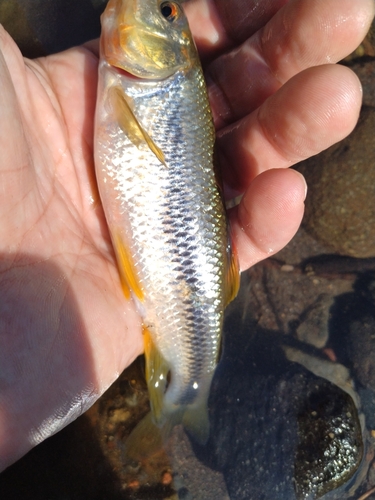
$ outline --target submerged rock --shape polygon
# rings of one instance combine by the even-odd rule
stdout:
[[[288,360],[285,355],[281,343],[286,339],[281,334],[258,330],[256,334],[250,334],[257,325],[241,325],[241,320],[232,317],[224,345],[224,356],[215,376],[210,399],[211,436],[208,446],[210,464],[223,472],[231,500],[281,500],[331,498],[343,498],[341,491],[339,496],[324,496],[329,492],[346,483],[358,468],[363,452],[361,429],[356,408],[350,396],[334,384],[312,373],[299,364]]]
[[[352,349],[352,357],[353,369],[358,379],[365,388],[370,388],[375,392],[375,314],[365,316],[360,320],[352,322],[350,326],[350,333],[349,344]]]
[[[336,386],[330,384],[320,384],[307,395],[297,418],[299,440],[296,453],[295,470],[296,496],[298,500],[320,498],[326,493],[344,484],[358,467],[362,457],[362,441],[360,427],[355,406],[350,397],[345,393],[338,394]]]
[[[296,329],[297,338],[303,342],[313,345],[318,348],[322,348],[326,345],[329,335],[328,327],[329,317],[329,310],[333,302],[333,298],[328,294],[322,294],[317,297],[316,301],[307,308],[302,315],[300,322]]]

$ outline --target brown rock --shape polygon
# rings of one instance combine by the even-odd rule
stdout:
[[[364,106],[362,110],[360,120],[354,132],[345,140],[335,145],[320,155],[304,162],[298,166],[298,170],[305,175],[309,187],[309,191],[306,203],[306,212],[303,224],[306,229],[315,237],[338,253],[359,257],[375,257],[375,108]]]
[[[374,60],[368,61],[360,60],[349,67],[356,73],[362,84],[363,92],[363,104],[366,106],[370,106],[375,107],[375,58]],[[375,50],[375,44],[374,46],[374,52]]]

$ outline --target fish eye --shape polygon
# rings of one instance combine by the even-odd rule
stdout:
[[[172,2],[163,2],[160,6],[160,10],[163,17],[170,22],[172,22],[177,18],[178,14],[178,8],[176,4]]]

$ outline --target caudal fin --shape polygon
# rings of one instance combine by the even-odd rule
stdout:
[[[166,444],[174,427],[179,424],[182,424],[188,433],[196,442],[202,445],[206,444],[209,437],[209,420],[207,403],[212,376],[210,373],[204,380],[200,382],[198,396],[193,404],[171,408],[166,398],[162,411],[163,418],[157,422],[152,412],[148,413],[138,424],[133,430],[125,442],[125,450],[127,455],[134,460],[140,461],[160,451]]]
[[[169,366],[157,349],[147,328],[143,328],[146,363],[146,377],[150,399],[151,411],[132,431],[125,443],[126,452],[129,457],[139,461],[161,450],[170,436],[174,426],[182,423],[190,435],[200,444],[205,444],[209,436],[209,424],[207,404],[212,377],[212,373],[208,374],[197,382],[197,387],[192,390],[196,393],[191,404],[176,404],[174,391],[172,390],[173,378],[167,390]]]
[[[182,416],[182,424],[187,431],[193,438],[197,442],[202,445],[206,444],[209,437],[209,429],[208,400],[212,378],[212,374],[208,374],[205,378],[201,380],[199,384],[197,397],[193,404],[185,406]]]

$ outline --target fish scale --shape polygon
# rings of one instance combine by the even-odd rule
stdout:
[[[150,391],[161,386],[164,391],[161,414],[155,418],[161,423],[175,412],[182,414],[181,409],[195,406],[204,412],[211,380],[218,360],[224,308],[228,299],[227,285],[230,256],[225,213],[213,169],[214,128],[203,75],[183,13],[175,2],[169,2],[172,12],[177,12],[184,33],[177,44],[175,33],[165,24],[166,33],[171,33],[171,46],[182,52],[176,58],[191,58],[165,78],[132,78],[117,69],[132,70],[132,61],[136,59],[136,74],[140,69],[139,57],[160,51],[140,50],[129,57],[129,63],[123,64],[121,57],[128,58],[126,50],[118,56],[113,50],[106,59],[106,29],[112,29],[111,20],[125,26],[127,41],[134,31],[125,23],[139,23],[138,17],[147,16],[147,23],[154,22],[157,35],[152,43],[166,43],[160,34],[164,21],[159,11],[151,11],[160,4],[149,0],[151,13],[140,3],[137,21],[130,11],[130,1],[110,0],[103,18],[102,53],[99,68],[98,99],[95,130],[95,159],[97,180],[104,210],[118,259],[120,270],[142,317],[144,328],[150,335],[161,361],[146,359],[154,378],[148,381]],[[134,40],[139,44],[142,36],[150,43],[150,26],[145,32],[143,25]],[[160,372],[155,379],[155,370],[165,370],[166,363],[169,373],[169,384],[166,389],[167,373]],[[164,62],[155,64],[157,73]],[[133,7],[137,9],[138,1],[133,0]],[[126,18],[122,16],[122,8],[126,9]],[[115,35],[112,41],[122,39]]]

